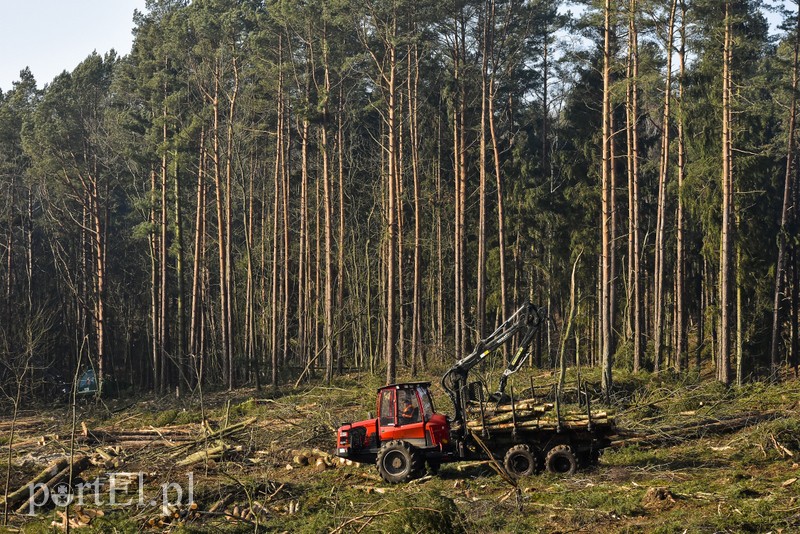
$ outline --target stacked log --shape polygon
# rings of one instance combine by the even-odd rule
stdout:
[[[558,428],[574,430],[584,430],[588,429],[590,422],[593,427],[602,426],[606,427],[614,425],[614,411],[602,411],[592,412],[591,419],[586,411],[563,411],[559,417],[553,404],[549,403],[536,404],[534,400],[523,400],[514,403],[495,406],[491,405],[484,405],[483,414],[479,407],[471,407],[468,411],[471,420],[467,423],[468,428],[477,432],[488,431],[533,430],[554,430]]]

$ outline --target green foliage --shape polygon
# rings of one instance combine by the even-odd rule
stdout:
[[[419,493],[415,492],[402,492],[387,503],[389,513],[381,518],[376,525],[378,531],[383,532],[410,534],[418,532],[439,532],[445,534],[454,534],[466,532],[461,514],[452,499],[446,497],[435,491],[424,491]]]

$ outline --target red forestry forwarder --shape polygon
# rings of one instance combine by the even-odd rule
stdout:
[[[612,419],[593,417],[588,390],[578,387],[579,399],[585,407],[585,416],[580,417],[582,424],[571,424],[575,416],[565,417],[560,414],[559,397],[555,398],[555,418],[551,424],[542,424],[539,419],[528,422],[520,411],[532,401],[515,399],[504,392],[508,377],[519,369],[536,334],[545,319],[541,310],[530,304],[525,304],[487,338],[479,342],[471,354],[457,362],[444,375],[441,382],[452,401],[455,413],[452,419],[435,411],[428,382],[413,382],[388,385],[378,389],[377,417],[362,421],[344,424],[337,431],[337,456],[361,463],[375,463],[382,478],[389,483],[405,482],[423,475],[426,463],[434,474],[443,462],[489,459],[489,454],[502,462],[507,472],[514,477],[532,475],[543,467],[554,473],[572,474],[579,468],[596,462],[602,449],[610,445],[609,437],[615,433]],[[521,343],[501,377],[498,390],[484,403],[482,382],[467,383],[469,371],[518,333],[522,334]],[[486,418],[488,412],[493,416],[493,421],[501,420],[507,423],[493,425]],[[468,422],[468,413],[477,414]]]

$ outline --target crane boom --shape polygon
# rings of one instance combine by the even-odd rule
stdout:
[[[465,391],[469,371],[483,361],[487,356],[507,342],[517,333],[524,332],[518,348],[501,377],[497,392],[491,396],[499,400],[503,398],[508,377],[520,368],[531,344],[544,319],[542,311],[530,303],[525,303],[510,317],[506,320],[488,337],[478,342],[471,353],[454,364],[443,376],[441,383],[453,402],[455,412],[454,421],[464,422]]]

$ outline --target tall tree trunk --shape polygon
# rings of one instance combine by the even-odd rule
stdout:
[[[234,385],[234,317],[234,303],[232,237],[232,191],[234,148],[234,123],[239,85],[239,75],[237,59],[234,55],[232,61],[233,85],[228,97],[229,101],[228,118],[226,136],[225,204],[225,225],[226,231],[225,252],[226,260],[225,264],[226,306],[225,319],[227,323],[228,339],[227,353],[229,374],[226,378],[228,390],[232,390]]]
[[[398,284],[397,288],[398,296],[398,351],[402,365],[407,366],[407,353],[405,349],[406,331],[406,322],[405,254],[405,241],[404,237],[405,223],[404,200],[405,196],[404,131],[403,125],[404,121],[402,114],[404,110],[403,93],[402,89],[398,86],[395,116],[396,132],[397,138],[395,172],[396,181],[395,190],[397,197],[395,204],[397,211],[396,219],[397,223],[397,272]]]
[[[666,45],[666,73],[663,109],[660,166],[658,186],[658,204],[655,243],[654,276],[654,295],[653,308],[654,312],[653,329],[654,353],[654,372],[660,372],[662,364],[665,323],[665,294],[664,287],[665,273],[665,230],[667,211],[667,182],[669,177],[670,143],[670,112],[672,76],[672,55],[675,17],[677,0],[671,0]]]
[[[417,99],[419,82],[419,57],[417,45],[409,46],[408,57],[408,79],[409,141],[411,152],[411,161],[413,185],[414,221],[414,240],[412,316],[411,376],[416,376],[421,349],[421,312],[420,308],[422,276],[421,268],[421,219],[419,169],[418,105]]]
[[[270,308],[270,339],[271,361],[271,373],[270,384],[273,390],[277,390],[279,379],[280,357],[278,348],[279,338],[278,340],[279,290],[278,259],[280,252],[279,240],[281,235],[280,228],[280,216],[282,200],[282,180],[281,157],[283,150],[282,143],[283,119],[282,108],[282,98],[279,97],[278,108],[278,121],[276,127],[276,134],[275,159],[273,173],[272,237]],[[288,272],[283,274],[287,276]]]
[[[795,378],[798,378],[798,368],[800,365],[800,260],[797,245],[793,245],[791,251],[792,277],[791,308],[791,348],[788,360],[789,363],[794,366]],[[795,206],[800,205],[798,201],[796,192]],[[795,212],[795,228],[797,225],[797,215]],[[799,189],[796,183],[795,188]]]
[[[151,345],[153,364],[153,390],[159,393],[161,392],[160,369],[161,362],[160,341],[160,325],[161,317],[159,313],[160,304],[159,280],[158,271],[159,239],[156,230],[158,226],[156,220],[156,170],[150,170],[150,196],[151,202],[149,220],[151,228],[149,235],[151,277],[150,290],[151,307],[150,314],[152,334]]]
[[[337,270],[338,277],[336,307],[339,318],[337,322],[339,329],[337,336],[337,356],[339,373],[343,373],[344,353],[344,343],[343,332],[345,271],[344,262],[345,240],[345,198],[344,194],[345,188],[344,153],[344,113],[345,109],[344,94],[344,85],[340,83],[337,137],[338,165],[338,208],[339,212],[338,227]]]
[[[331,88],[328,61],[328,49],[326,31],[323,27],[323,39],[324,95],[322,103],[322,121],[320,129],[322,161],[323,200],[325,220],[324,229],[325,250],[324,255],[325,282],[324,293],[324,332],[325,362],[326,367],[325,378],[327,385],[332,381],[334,363],[333,342],[334,323],[333,316],[333,245],[332,241],[333,223],[332,205],[331,203],[332,189],[330,173],[328,137],[329,111],[329,97]]]
[[[6,240],[6,252],[7,256],[6,260],[5,300],[4,305],[4,324],[10,324],[12,317],[12,294],[14,266],[14,209],[16,202],[15,174],[12,173],[9,188],[9,192],[10,200],[7,219]]]
[[[387,105],[387,122],[388,152],[387,156],[388,170],[387,182],[388,186],[387,220],[386,293],[386,308],[387,312],[385,346],[385,358],[387,367],[386,384],[396,382],[396,347],[395,326],[396,306],[395,297],[397,280],[396,275],[397,227],[396,194],[396,140],[395,109],[396,103],[395,84],[396,62],[396,50],[392,45],[389,49],[389,58],[388,75],[386,75]],[[396,32],[396,22],[394,28],[393,36]]]
[[[731,105],[731,77],[730,73],[732,58],[731,46],[732,38],[731,8],[730,1],[725,1],[725,23],[723,56],[722,123],[722,174],[721,181],[722,203],[722,221],[720,251],[719,298],[720,313],[718,354],[717,361],[717,379],[725,384],[730,384],[730,337],[731,323],[730,319],[731,265],[733,220],[732,222],[733,208],[731,160],[731,137],[730,133]]]
[[[464,149],[461,143],[462,139],[460,130],[461,124],[459,117],[462,111],[460,100],[463,96],[461,91],[460,68],[460,50],[458,26],[459,22],[456,16],[453,48],[454,78],[455,88],[453,98],[453,141],[454,203],[454,311],[453,319],[454,327],[454,356],[457,361],[462,357],[462,338],[465,334],[462,320],[464,304],[462,300],[463,272],[462,262],[464,258],[461,252],[462,248],[463,228],[460,223],[461,219],[461,213],[465,207],[462,203],[461,188],[462,173],[461,168],[462,161],[460,154]]]
[[[493,25],[493,11],[494,3],[490,0],[484,3],[484,17],[482,33],[481,66],[481,110],[479,132],[479,157],[478,222],[477,226],[478,242],[477,275],[476,320],[478,339],[485,339],[486,291],[486,172],[487,159],[486,150],[487,138],[486,133],[488,89],[488,72],[491,34],[490,25]]]
[[[443,243],[443,227],[442,214],[444,202],[442,190],[442,137],[441,116],[437,120],[437,156],[435,173],[436,183],[436,240],[437,288],[436,313],[437,321],[437,350],[444,356],[445,311],[444,313],[444,266]]]
[[[308,117],[304,116],[300,130],[301,142],[301,176],[300,209],[300,225],[298,271],[298,352],[301,363],[310,365],[312,356],[308,352],[308,346],[309,332],[307,328],[307,317],[309,313],[310,255],[308,194],[308,147],[309,125]]]
[[[741,386],[743,382],[743,375],[744,357],[743,346],[744,340],[743,325],[744,317],[742,287],[742,258],[741,241],[736,239],[735,250],[735,283],[736,305],[736,346],[735,350],[736,358],[736,385]],[[740,224],[740,211],[737,209],[735,213],[735,222],[737,229]]]
[[[688,352],[687,333],[687,316],[685,306],[685,279],[686,275],[685,262],[683,187],[686,174],[685,127],[684,106],[685,59],[686,53],[686,20],[687,8],[685,0],[680,0],[681,11],[680,46],[678,51],[679,67],[678,112],[678,159],[677,163],[678,179],[676,226],[676,235],[675,306],[676,341],[675,348],[675,371],[679,374],[682,370],[682,364]]]
[[[226,385],[230,383],[229,379],[232,373],[230,366],[231,360],[228,350],[230,345],[228,339],[230,334],[227,321],[228,313],[227,308],[229,301],[227,294],[228,286],[226,282],[227,262],[225,220],[224,211],[226,193],[230,193],[225,188],[222,175],[219,132],[220,128],[219,106],[220,78],[219,66],[218,61],[215,65],[214,82],[214,92],[211,98],[213,119],[212,134],[212,161],[214,169],[215,204],[217,224],[218,261],[220,309],[220,320],[219,320],[221,339],[222,382]]]
[[[182,207],[181,196],[180,173],[177,156],[174,162],[173,193],[175,197],[174,202],[175,216],[174,223],[174,236],[175,272],[176,284],[176,319],[175,323],[176,337],[175,357],[178,369],[179,391],[183,392],[187,384],[187,374],[185,354],[185,341],[184,314],[185,316],[183,273],[184,269]]]
[[[247,193],[245,197],[245,208],[244,219],[246,254],[245,307],[244,340],[245,357],[248,367],[248,380],[254,380],[257,390],[261,390],[259,364],[257,360],[255,342],[255,317],[256,313],[255,306],[255,287],[253,254],[254,242],[254,226],[255,222],[254,203],[255,198],[254,187],[255,177],[258,173],[255,153],[250,153],[250,169],[246,185]]]
[[[617,333],[616,329],[617,319],[617,297],[616,293],[617,283],[617,261],[616,257],[617,229],[617,214],[616,201],[617,179],[616,130],[613,104],[609,110],[609,129],[610,133],[609,144],[609,174],[608,195],[609,223],[608,221],[609,239],[608,257],[609,272],[608,276],[609,290],[608,302],[609,308],[608,315],[609,323],[610,345],[608,351],[612,356],[616,353],[617,343]]]
[[[781,213],[780,228],[778,236],[778,247],[775,276],[775,288],[774,292],[770,358],[772,379],[777,379],[781,363],[779,349],[781,334],[781,310],[784,297],[783,288],[784,280],[788,279],[786,265],[786,258],[787,238],[789,223],[789,211],[791,203],[792,183],[794,178],[795,140],[797,105],[798,76],[800,49],[800,7],[797,16],[792,71],[791,102],[789,111],[787,133],[787,150],[783,197]]]
[[[639,179],[638,84],[639,71],[638,66],[638,33],[636,21],[637,0],[630,0],[629,13],[629,66],[627,104],[628,154],[628,182],[629,204],[628,275],[630,291],[629,305],[630,330],[633,348],[633,371],[638,373],[641,367],[643,351],[642,310],[642,287],[640,265],[641,250],[640,245],[641,234],[639,220]]]
[[[203,128],[200,133],[198,170],[197,175],[196,203],[197,207],[195,218],[194,233],[194,254],[192,272],[192,281],[189,338],[189,351],[192,361],[193,385],[198,385],[200,380],[199,371],[199,358],[201,351],[199,340],[200,317],[203,312],[204,303],[201,297],[202,277],[201,265],[204,259],[204,252],[202,248],[203,238],[205,231],[205,212],[206,208],[205,191],[205,172],[206,168],[205,145],[205,129]]]
[[[291,360],[289,324],[290,324],[290,279],[291,265],[290,214],[289,210],[290,202],[290,160],[288,156],[291,145],[291,128],[289,114],[287,109],[284,85],[282,37],[279,37],[278,53],[279,57],[279,89],[278,96],[280,131],[278,140],[282,149],[278,153],[280,161],[282,197],[283,259],[283,297],[282,316],[283,346],[279,366],[287,366]]]
[[[611,163],[610,159],[611,129],[610,123],[611,115],[611,89],[610,85],[611,67],[611,0],[604,0],[604,50],[603,73],[602,134],[602,152],[601,197],[602,205],[601,236],[602,244],[600,277],[601,283],[601,305],[600,324],[601,328],[602,390],[606,396],[610,395],[612,384],[612,356],[611,349],[612,345],[611,304],[611,260],[612,248],[610,222],[611,214],[610,189],[610,177]]]
[[[493,75],[489,81],[488,116],[489,128],[493,152],[494,168],[497,193],[497,221],[500,287],[501,302],[500,309],[503,320],[508,317],[508,307],[505,232],[505,224],[503,182],[501,171],[500,149],[495,126],[494,115],[495,81]],[[508,361],[508,347],[504,343],[503,348],[504,361]]]
[[[159,325],[159,348],[161,365],[160,370],[161,374],[160,379],[161,388],[160,393],[164,393],[165,388],[170,386],[169,370],[173,366],[169,365],[168,346],[169,329],[167,324],[168,302],[167,290],[168,286],[167,272],[168,256],[167,228],[168,222],[168,208],[167,187],[168,177],[166,148],[163,149],[161,161],[160,203],[161,211],[159,228],[160,234],[159,275],[160,279],[159,286],[159,310],[160,314]],[[163,107],[163,122],[162,141],[166,147],[167,142],[167,108]]]

